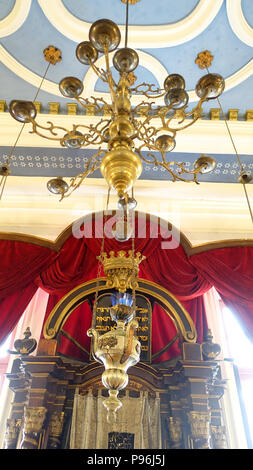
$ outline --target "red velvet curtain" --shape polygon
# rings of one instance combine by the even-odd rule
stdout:
[[[233,247],[221,248],[217,250],[213,250],[192,256],[190,260],[191,265],[195,267],[199,274],[203,276],[210,284],[214,286],[221,296],[224,302],[234,313],[237,317],[247,335],[253,340],[253,247],[241,247]]]
[[[179,299],[190,314],[196,326],[198,334],[198,340],[201,341],[207,328],[207,323],[203,301],[203,295],[210,287],[214,286],[220,294],[227,305],[232,306],[237,313],[249,336],[253,339],[253,247],[237,247],[212,250],[189,257],[180,243],[175,249],[162,249],[163,234],[160,230],[152,232],[152,223],[147,222],[143,233],[138,231],[135,240],[135,251],[141,251],[147,258],[140,264],[140,277],[151,280],[167,289]],[[0,341],[4,340],[8,334],[14,327],[38,287],[41,287],[50,293],[48,308],[48,313],[63,295],[79,284],[97,276],[97,256],[99,255],[102,241],[101,236],[94,238],[94,232],[92,237],[76,238],[71,234],[58,252],[34,244],[8,240],[0,240],[0,252],[1,256],[0,273]],[[153,333],[157,343],[153,345],[155,354],[170,338],[172,333],[171,326],[168,321],[166,326],[166,317],[153,313]],[[130,250],[132,246],[132,240],[122,243],[106,237],[104,251]],[[81,308],[76,318],[76,327],[89,324],[88,318],[91,314]]]
[[[8,335],[13,329],[33,296],[37,289],[37,285],[34,283],[36,276],[54,262],[58,255],[52,250],[33,244],[18,241],[6,240],[0,240],[0,343],[5,340]]]

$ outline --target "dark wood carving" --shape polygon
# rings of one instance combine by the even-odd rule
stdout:
[[[224,392],[225,383],[222,379],[219,363],[216,359],[219,349],[212,341],[212,337],[210,333],[203,344],[181,341],[181,356],[169,363],[152,364],[141,362],[130,368],[128,373],[129,377],[128,392],[138,399],[140,391],[148,392],[151,396],[160,395],[160,403],[162,441],[162,449],[216,449],[226,448],[226,434],[223,424],[220,400]],[[36,355],[31,355],[18,351],[18,357],[14,360],[12,370],[7,376],[10,382],[10,388],[14,393],[14,397],[11,412],[6,424],[5,449],[59,449],[68,448],[74,397],[77,388],[82,395],[91,390],[95,394],[98,389],[102,389],[101,376],[105,367],[97,362],[77,363],[57,355],[57,339],[40,339]],[[109,439],[109,445],[127,446],[132,445],[126,436],[111,435]],[[188,331],[186,323],[183,328]]]

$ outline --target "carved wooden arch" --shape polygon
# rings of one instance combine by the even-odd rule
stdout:
[[[181,304],[170,292],[153,282],[139,278],[138,281],[139,286],[136,291],[136,295],[141,294],[145,294],[159,304],[171,319],[175,325],[180,342],[196,342],[197,338],[196,330],[193,321],[188,313]],[[87,300],[88,296],[95,294],[97,287],[97,280],[93,279],[78,286],[65,295],[52,310],[45,323],[43,332],[45,339],[57,339],[66,321],[71,314],[79,305]],[[98,290],[99,294],[111,292],[110,288],[106,287],[106,278],[100,278],[98,284]],[[171,346],[169,342],[156,356],[158,356]]]

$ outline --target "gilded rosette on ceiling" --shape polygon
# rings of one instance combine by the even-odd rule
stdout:
[[[110,288],[114,288],[121,292],[126,292],[127,288],[128,289],[138,288],[138,284],[137,280],[139,271],[139,264],[146,258],[142,254],[138,252],[134,258],[133,251],[129,250],[128,252],[121,250],[116,255],[114,251],[110,251],[108,257],[108,254],[104,252],[101,255],[101,261],[103,265],[104,272],[107,277],[106,287]]]
[[[138,2],[139,1],[141,0],[128,0],[129,5],[130,4],[134,4]],[[123,4],[124,3],[127,3],[127,0],[121,0]]]

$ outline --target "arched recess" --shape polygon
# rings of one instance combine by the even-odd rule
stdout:
[[[193,321],[188,313],[181,304],[170,292],[153,282],[139,278],[138,283],[139,287],[136,291],[136,295],[143,294],[153,301],[160,305],[175,325],[177,332],[177,336],[180,342],[188,342],[192,343],[196,342],[197,338],[196,330]],[[106,278],[101,277],[97,283],[96,279],[86,282],[76,287],[65,295],[57,304],[50,313],[44,325],[43,334],[46,339],[56,339],[58,338],[65,323],[75,308],[87,300],[91,296],[95,294],[97,287],[99,295],[110,292],[110,288],[106,287]],[[154,355],[157,357],[166,351],[170,346],[170,342]]]

